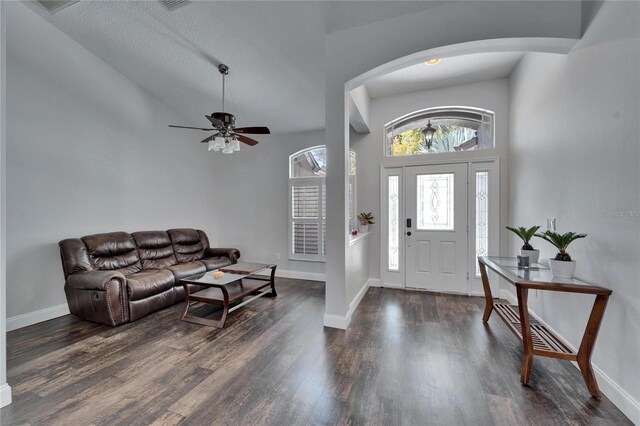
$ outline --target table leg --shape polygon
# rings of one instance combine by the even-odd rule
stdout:
[[[275,287],[275,275],[277,266],[273,266],[271,269],[270,279],[271,289],[271,294],[268,296],[272,297],[276,297],[277,295],[277,293]]]
[[[591,357],[600,326],[608,301],[608,295],[597,295],[592,308],[590,315],[577,355],[577,362],[589,391],[594,398],[600,398],[600,393],[599,388],[591,366]]]
[[[523,357],[523,361],[521,371],[521,383],[525,385],[529,383],[530,376],[533,358],[533,346],[528,309],[528,289],[516,285],[519,313],[523,343],[523,348],[524,352]]]
[[[182,284],[183,288],[184,288],[185,304],[185,308],[183,313],[181,317],[181,320],[185,320],[188,314],[188,311],[190,303],[190,293],[188,284]]]
[[[204,318],[188,314],[188,310],[190,305],[190,296],[189,289],[187,284],[183,284],[185,291],[185,303],[186,301],[185,309],[181,318],[182,321],[218,328],[224,328],[225,323],[229,310],[229,298],[227,289],[223,286],[220,288],[223,294],[223,308],[221,318],[220,320],[216,320]]]
[[[483,322],[487,322],[494,308],[493,303],[493,298],[485,265],[481,262],[479,262],[479,265],[485,298],[485,307],[483,317]]]

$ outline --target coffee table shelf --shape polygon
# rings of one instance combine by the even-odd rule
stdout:
[[[213,271],[203,273],[182,279],[180,282],[185,291],[185,309],[181,317],[183,321],[219,328],[223,328],[228,314],[250,302],[260,297],[265,296],[273,297],[277,296],[275,288],[275,277],[276,265],[268,264],[244,263],[224,267],[225,272],[223,277],[219,279],[213,278]],[[189,305],[193,301],[211,304],[220,304],[223,308],[220,320],[208,319],[189,314]],[[193,284],[208,287],[202,290],[192,293],[190,291],[189,284]],[[248,296],[254,296],[232,307],[230,306]],[[269,277],[257,275],[270,269]],[[269,286],[269,290],[263,290]]]

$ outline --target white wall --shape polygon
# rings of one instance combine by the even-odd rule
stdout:
[[[545,218],[556,217],[559,232],[573,231],[586,232],[589,236],[572,244],[568,250],[577,263],[576,274],[613,289],[593,357],[593,364],[599,368],[599,383],[602,389],[636,424],[640,423],[640,334],[637,329],[640,322],[640,218],[639,127],[640,106],[640,4],[636,2],[604,2],[580,41],[568,55],[527,54],[511,78],[510,191],[509,222],[514,225],[545,225]],[[540,293],[537,297],[530,295],[530,304],[533,310],[577,348],[593,301],[591,297]],[[541,250],[541,258],[551,258],[555,253],[550,245],[541,240],[532,242]],[[511,240],[511,254],[520,249],[517,241]]]
[[[381,217],[380,204],[380,163],[391,163],[384,155],[384,125],[399,117],[421,109],[443,106],[467,106],[487,109],[495,112],[495,150],[475,151],[470,155],[487,155],[506,159],[509,128],[509,83],[507,79],[500,79],[464,85],[373,99],[370,106],[371,120],[371,133],[364,136],[351,132],[351,146],[356,151],[358,164],[358,211],[371,211],[378,220],[372,228],[372,236],[369,243],[369,278],[380,278],[381,225],[379,221]],[[507,200],[507,174],[506,161],[503,160],[501,174],[501,199]],[[507,216],[507,205],[505,201],[501,206],[502,227]],[[458,153],[446,156],[453,160],[468,157],[469,153]],[[505,239],[501,247],[506,247],[506,237]],[[409,158],[405,161],[417,161]]]
[[[220,219],[216,234],[217,240],[224,246],[231,246],[239,248],[245,260],[276,263],[281,274],[312,279],[324,279],[325,263],[319,262],[288,260],[288,201],[289,155],[311,146],[324,145],[324,131],[318,131],[281,135],[257,135],[253,136],[261,143],[252,147],[241,144],[241,151],[228,156],[220,153],[210,153],[212,168],[215,172],[216,197],[213,203],[212,215]],[[276,258],[276,253],[280,253],[280,259]]]
[[[60,239],[101,232],[164,229],[175,227],[200,227],[210,234],[212,246],[219,242],[215,231],[223,226],[212,213],[216,204],[214,159],[198,141],[203,137],[199,132],[180,131],[167,128],[169,124],[183,121],[124,77],[21,3],[9,1],[6,5],[7,21],[7,130],[7,314],[10,318],[57,306],[65,307],[64,282],[57,243]]]

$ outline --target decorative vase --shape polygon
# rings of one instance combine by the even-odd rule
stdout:
[[[549,262],[552,274],[554,277],[567,278],[572,278],[574,274],[576,266],[576,262],[572,260],[573,261],[560,261],[553,259],[549,259]]]
[[[360,224],[362,225],[359,225],[359,233],[360,233],[364,234],[369,232],[369,226],[368,224],[364,225]]]
[[[529,263],[532,267],[534,263],[538,263],[540,250],[527,250],[521,249],[521,256],[528,256],[529,258]]]

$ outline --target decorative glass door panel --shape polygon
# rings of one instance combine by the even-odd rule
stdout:
[[[417,228],[421,230],[454,230],[454,173],[446,173],[444,174],[425,174],[416,176],[417,198]]]

